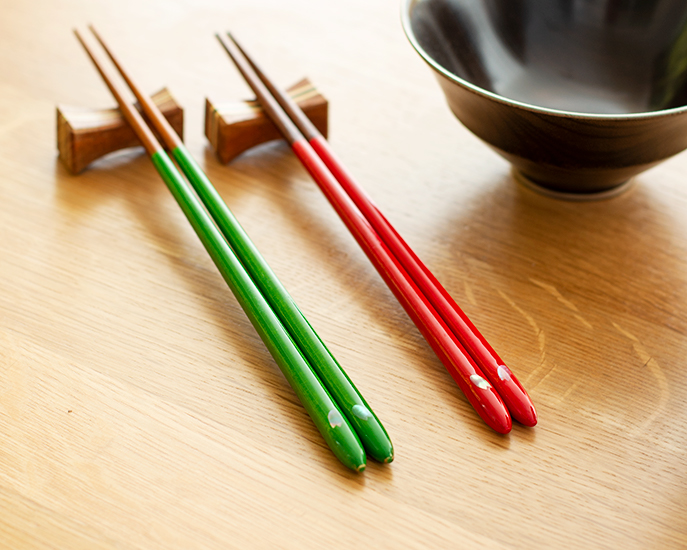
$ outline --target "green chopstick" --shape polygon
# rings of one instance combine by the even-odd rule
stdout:
[[[216,190],[182,143],[172,150],[172,155],[182,170],[238,257],[297,344],[299,348],[344,413],[358,435],[367,453],[377,461],[389,463],[394,459],[393,445],[384,427],[345,372],[302,313],[294,301],[250,239],[241,225],[223,201]]]
[[[157,107],[148,96],[142,93],[117,58],[92,26],[92,31],[138,100],[149,121],[160,135],[166,147],[190,183],[238,258],[279,318],[311,366],[339,406],[359,437],[367,453],[377,461],[388,463],[394,459],[393,445],[387,433],[379,420],[350,379],[309,323],[294,301],[255,246],[241,225]]]
[[[308,364],[286,330],[222,236],[212,223],[202,206],[165,152],[161,150],[151,155],[151,160],[179,204],[234,295],[275,360],[329,446],[343,464],[357,472],[365,469],[365,454],[356,434],[340,413],[339,409]]]
[[[347,467],[357,472],[364,471],[366,464],[365,452],[355,432],[326,389],[322,384],[265,298],[232,250],[192,190],[167,155],[138,112],[126,101],[119,87],[76,30],[76,35],[118,103],[123,114],[143,144],[155,167],[184,213],[229,287],[333,453]]]

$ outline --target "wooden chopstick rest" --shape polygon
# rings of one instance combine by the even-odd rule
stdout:
[[[256,100],[249,100],[238,103],[213,103],[206,98],[205,125],[205,134],[221,162],[226,164],[245,151],[257,145],[282,137],[272,122],[265,114]],[[287,89],[287,93],[296,102],[319,131],[326,137],[328,128],[328,101],[306,78]]]
[[[72,174],[78,174],[94,161],[112,152],[126,148],[142,145],[122,115],[118,108],[102,109],[94,109],[66,106],[57,106],[57,144],[60,158]],[[183,110],[165,87],[151,97],[179,136],[183,136]]]

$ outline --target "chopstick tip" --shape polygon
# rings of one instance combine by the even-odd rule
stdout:
[[[75,26],[72,30],[77,39],[81,45],[85,48],[87,48],[87,46],[84,40],[84,39],[79,31]]]

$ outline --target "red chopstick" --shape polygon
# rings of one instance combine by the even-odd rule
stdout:
[[[255,92],[264,109],[290,143],[294,151],[314,178],[365,252],[482,418],[495,430],[504,433],[510,431],[511,421],[505,405],[492,385],[503,388],[503,394],[512,404],[515,418],[530,426],[536,424],[536,414],[527,395],[514,377],[458,307],[446,292],[336,159],[324,139],[304,117],[267,78],[236,44],[227,42],[218,36],[221,42]],[[495,373],[496,383],[489,383],[471,355],[466,352],[458,337],[462,331],[468,333],[462,339],[467,349],[476,349],[487,355],[496,366],[490,369]],[[432,289],[426,293],[419,290],[420,285]],[[517,397],[524,395],[526,400],[513,399],[513,394]],[[523,409],[527,413],[528,405],[531,414],[520,414]],[[489,368],[491,362],[481,360]],[[294,123],[302,128],[300,132]],[[454,312],[450,316],[445,311]]]

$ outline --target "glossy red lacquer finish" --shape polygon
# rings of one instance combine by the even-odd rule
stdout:
[[[309,143],[360,211],[429,301],[499,393],[514,419],[526,426],[534,426],[537,422],[536,410],[526,391],[493,349],[441,284],[397,232],[341,163],[330,148],[328,142],[321,136],[314,136]]]
[[[475,363],[449,328],[398,261],[387,246],[343,189],[312,147],[304,138],[291,143],[294,152],[314,179],[356,240],[461,389],[471,404],[486,423],[498,433],[508,433],[512,426],[511,417],[499,394],[489,380]]]

